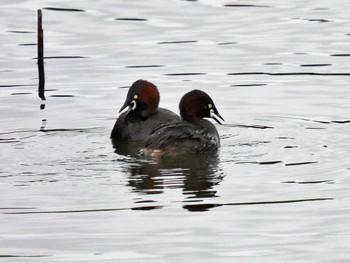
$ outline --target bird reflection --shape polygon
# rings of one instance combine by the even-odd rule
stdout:
[[[215,188],[221,181],[223,176],[218,167],[219,158],[217,153],[213,153],[184,155],[175,157],[161,158],[156,160],[143,158],[138,155],[139,150],[143,147],[143,143],[137,142],[112,142],[117,154],[126,156],[133,157],[133,161],[126,164],[124,169],[128,177],[128,186],[132,188],[134,192],[140,192],[147,195],[161,194],[168,188],[181,188],[185,198],[183,208],[192,211],[206,211],[215,206],[210,204],[205,204],[204,200],[218,196]]]

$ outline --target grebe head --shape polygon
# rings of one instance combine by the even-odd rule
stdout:
[[[157,111],[158,106],[160,98],[158,90],[156,86],[152,83],[145,80],[138,80],[133,83],[128,92],[127,97],[124,104],[121,108],[119,112],[123,111],[127,107],[129,107],[127,115],[133,113],[133,114],[141,116],[145,118]]]
[[[204,118],[212,118],[221,125],[224,120],[219,113],[213,101],[208,94],[200,90],[192,90],[184,95],[181,100],[179,106],[180,110],[180,114],[183,119],[190,122],[196,123],[200,122]]]

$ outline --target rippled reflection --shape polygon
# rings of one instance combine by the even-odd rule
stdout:
[[[136,142],[120,143],[112,141],[116,153],[122,155],[130,156],[135,158],[130,165],[126,165],[124,169],[128,177],[128,184],[134,191],[148,195],[161,194],[168,188],[181,188],[185,199],[184,209],[200,211],[208,210],[212,206],[205,204],[197,204],[193,207],[186,203],[197,202],[203,202],[204,199],[215,197],[217,193],[214,187],[221,182],[223,175],[218,168],[219,157],[216,153],[191,155],[186,155],[175,157],[163,158],[155,160],[144,159],[138,156],[138,152],[142,147],[144,143]]]

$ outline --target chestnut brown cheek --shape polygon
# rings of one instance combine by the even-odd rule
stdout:
[[[154,88],[150,86],[146,87],[145,87],[139,97],[140,101],[144,102],[149,108],[154,109],[154,110],[158,108],[159,102],[159,95],[158,91]]]

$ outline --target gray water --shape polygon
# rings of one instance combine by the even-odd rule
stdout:
[[[349,108],[350,6],[346,1],[227,1],[200,0],[196,1],[162,0],[142,1],[43,1],[5,0],[1,2],[0,33],[0,257],[7,262],[349,262],[350,210]],[[177,112],[178,103],[182,95],[195,88],[205,90],[213,99],[226,124],[217,126],[223,145],[216,156],[158,162],[115,151],[109,139],[110,132],[130,85],[140,77],[157,84],[161,94],[161,106]],[[37,97],[36,35],[37,9],[42,9],[45,44],[46,102]]]

